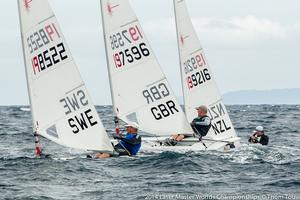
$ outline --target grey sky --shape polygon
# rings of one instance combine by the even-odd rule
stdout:
[[[250,1],[240,0],[187,0],[191,17],[217,82],[222,93],[235,90],[250,89],[295,88],[300,88],[300,61],[299,57],[300,41],[300,0],[254,0]],[[108,78],[107,74],[101,25],[99,0],[49,0],[81,73],[95,104],[111,104]],[[178,57],[172,0],[130,0],[157,57],[176,95],[181,96],[181,89],[178,62]],[[0,105],[28,104],[28,100],[20,38],[19,26],[16,0],[0,1],[1,16],[0,21],[1,30],[0,35],[0,88],[1,92]]]

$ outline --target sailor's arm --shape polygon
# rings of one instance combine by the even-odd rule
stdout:
[[[138,135],[134,138],[129,139],[125,138],[121,138],[121,140],[125,142],[133,145],[140,144],[141,142],[141,137]]]
[[[198,121],[192,120],[194,121],[190,124],[193,126],[194,125],[198,125],[209,126],[211,122],[210,118],[209,117],[205,117],[203,121]]]

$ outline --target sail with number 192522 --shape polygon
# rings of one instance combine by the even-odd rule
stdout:
[[[33,131],[40,135],[61,145],[78,149],[95,150],[102,152],[113,152],[112,145],[89,95],[62,33],[57,20],[47,0],[17,0],[19,13],[20,25],[27,82],[28,92],[30,101],[33,124]]]

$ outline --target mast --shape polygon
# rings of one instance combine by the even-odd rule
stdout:
[[[30,86],[29,83],[29,79],[27,71],[27,65],[25,51],[24,44],[23,31],[21,17],[20,6],[20,1],[18,0],[17,1],[18,8],[19,22],[21,37],[22,44],[23,58],[24,62],[27,86],[28,93],[30,106],[32,119],[32,126],[35,139],[36,156],[39,157],[41,156],[41,149],[38,132],[38,120],[36,123],[35,120],[32,103]]]
[[[110,86],[111,96],[113,111],[114,116],[115,130],[117,135],[118,135],[120,131],[119,124],[119,119],[116,112],[115,102],[114,97],[112,81],[110,74],[111,74],[110,70],[108,54],[107,47],[106,38],[106,34],[104,18],[104,8],[102,4],[102,0],[100,0],[101,12],[102,27],[103,35],[105,50],[105,54],[107,66],[109,80]]]
[[[181,80],[182,91],[183,97],[183,102],[185,110],[185,112],[184,112],[187,117],[186,113],[186,109],[187,110],[186,108],[185,99],[185,94],[184,90],[183,81],[184,81],[182,75],[183,71],[182,73],[182,68],[181,64],[182,62],[180,50],[180,49],[179,32],[177,23],[177,19],[176,4],[176,0],[173,0],[174,11],[175,15],[175,24],[176,28],[177,42],[178,51],[179,61],[180,74]]]

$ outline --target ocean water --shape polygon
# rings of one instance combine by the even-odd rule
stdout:
[[[84,152],[59,146],[45,139],[41,141],[44,152],[51,154],[51,158],[43,159],[37,159],[34,155],[34,139],[31,133],[31,122],[30,109],[25,106],[0,107],[0,199],[47,199],[68,199],[72,200],[97,199],[300,199],[300,105],[264,105],[254,106],[228,106],[232,120],[241,139],[242,145],[241,149],[228,153],[210,151],[196,152],[141,152],[137,157],[124,157],[101,160],[87,159]],[[247,145],[248,136],[257,125],[263,125],[270,138],[269,146]],[[113,118],[110,106],[100,106],[96,108],[108,131],[113,131]]]

